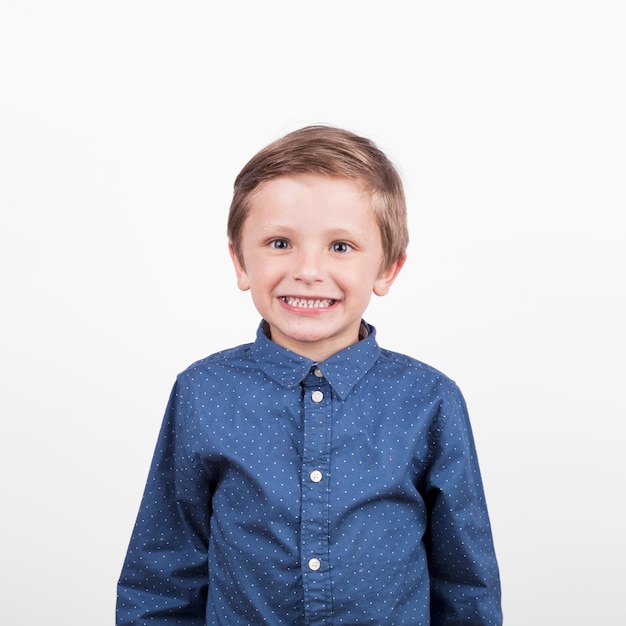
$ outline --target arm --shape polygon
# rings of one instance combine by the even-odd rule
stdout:
[[[205,626],[206,601],[208,584],[207,548],[209,539],[210,493],[208,482],[203,479],[188,457],[185,445],[185,406],[174,385],[153,458],[146,487],[118,585],[116,626],[138,626],[148,623],[160,626],[184,624],[188,626]]]
[[[468,415],[464,400],[457,388],[453,387],[452,392],[447,396],[431,437],[432,462],[429,474],[427,496],[430,516],[427,543],[431,584],[431,612],[432,626],[500,626],[502,622],[499,575],[481,477]]]

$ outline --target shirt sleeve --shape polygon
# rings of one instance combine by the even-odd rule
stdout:
[[[205,626],[208,579],[207,555],[208,551],[210,508],[210,490],[208,482],[190,459],[187,451],[185,418],[189,410],[179,392],[180,386],[178,381],[172,391],[157,443],[140,508],[118,584],[116,615],[116,626],[162,625],[183,624],[187,626]]]
[[[432,462],[428,478],[427,497],[430,518],[427,539],[431,585],[431,626],[501,626],[502,619],[500,581],[483,487],[472,432],[465,402],[458,388],[454,386],[443,402],[441,413],[435,424],[431,439]]]

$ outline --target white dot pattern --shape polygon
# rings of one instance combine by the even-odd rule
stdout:
[[[227,625],[444,625],[498,626],[502,623],[498,570],[476,454],[465,403],[456,385],[437,370],[409,357],[379,348],[371,325],[368,337],[318,364],[278,346],[265,337],[261,325],[255,342],[210,356],[181,373],[172,392],[118,588],[117,626],[146,624]]]

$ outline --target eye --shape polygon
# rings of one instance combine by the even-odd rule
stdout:
[[[269,246],[274,249],[280,250],[289,248],[289,244],[287,240],[283,239],[275,239],[269,242]]]
[[[351,250],[352,246],[349,244],[345,242],[337,242],[332,245],[332,250],[335,252],[341,253],[345,253]]]

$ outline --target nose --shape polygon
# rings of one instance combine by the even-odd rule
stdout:
[[[323,278],[323,261],[322,256],[319,252],[312,250],[301,250],[300,249],[295,256],[292,274],[294,279],[307,283],[320,282]]]

